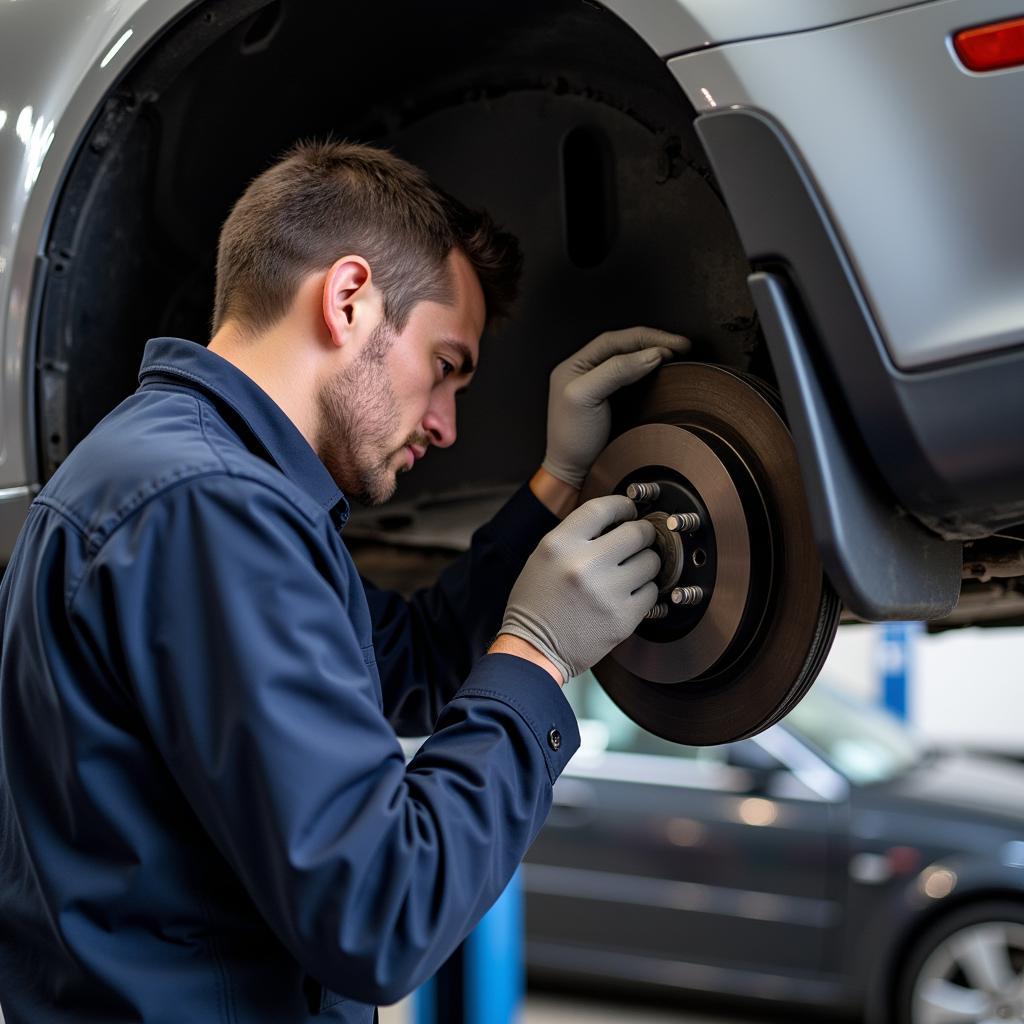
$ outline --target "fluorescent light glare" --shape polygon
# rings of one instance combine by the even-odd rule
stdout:
[[[113,45],[102,60],[100,64],[100,68],[105,68],[116,55],[133,34],[133,29],[128,29],[122,35]]]
[[[31,137],[33,122],[33,108],[30,106],[25,106],[20,113],[16,123],[15,130],[18,137],[24,145],[28,145]]]

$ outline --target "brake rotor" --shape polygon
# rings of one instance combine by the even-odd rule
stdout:
[[[681,744],[714,745],[752,736],[782,718],[801,699],[822,668],[839,622],[840,603],[824,574],[813,539],[795,451],[777,396],[761,380],[720,367],[693,363],[670,364],[622,396],[617,406],[614,438],[595,463],[581,491],[581,501],[609,493],[639,493],[638,511],[655,525],[662,570],[658,578],[660,600],[651,617],[592,670],[619,709],[646,730]]]

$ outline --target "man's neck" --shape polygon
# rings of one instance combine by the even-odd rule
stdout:
[[[303,346],[293,338],[284,338],[282,330],[274,329],[258,335],[245,334],[229,322],[219,329],[206,347],[232,364],[252,380],[276,403],[315,450],[317,442],[315,397],[316,378],[312,360],[304,357]]]

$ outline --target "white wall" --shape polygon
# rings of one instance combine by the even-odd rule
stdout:
[[[930,636],[922,631],[913,637],[908,692],[908,715],[910,724],[927,740],[1024,754],[1024,628],[999,629],[961,629]],[[881,700],[879,662],[882,625],[853,625],[841,627],[821,678],[864,700]]]
[[[990,630],[972,629],[953,631],[922,639],[918,646],[909,697],[912,718],[925,735],[936,740],[962,742],[970,745],[1024,753],[1024,628]]]
[[[873,625],[852,625],[840,627],[820,678],[859,699],[869,702],[879,699],[878,674],[875,665],[880,636],[880,628]]]

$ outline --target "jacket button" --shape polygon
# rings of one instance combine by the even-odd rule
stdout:
[[[559,730],[552,728],[547,737],[548,743],[552,750],[556,751],[560,748],[561,742],[561,736]]]

